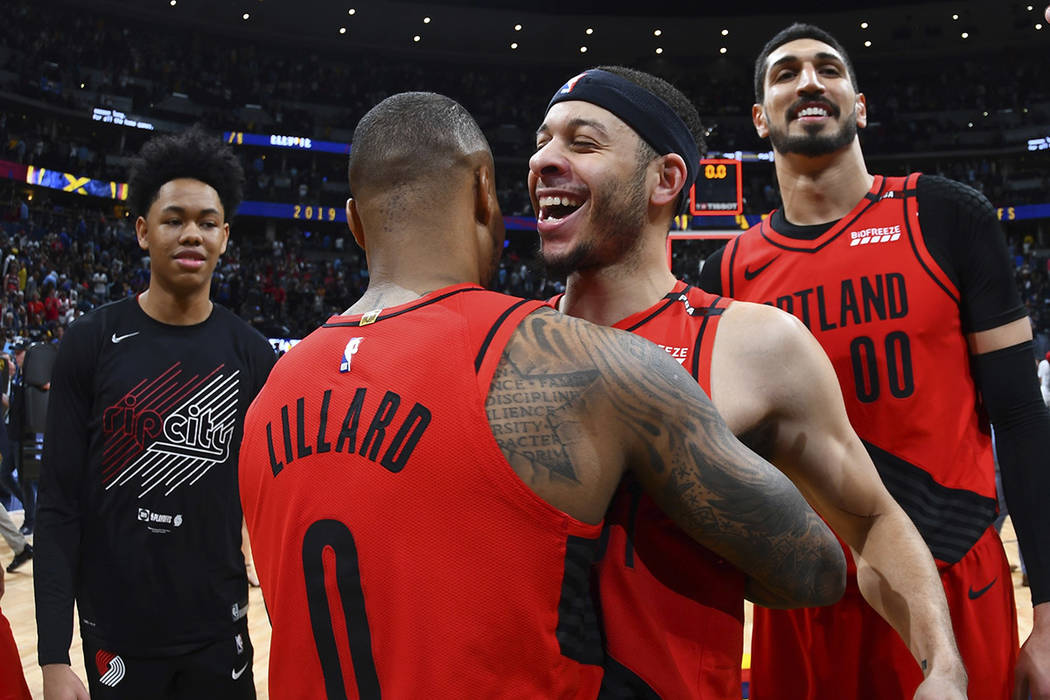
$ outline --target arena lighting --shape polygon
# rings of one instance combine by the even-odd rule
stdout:
[[[518,47],[518,43],[516,42],[514,42],[510,44],[510,48],[516,50]]]
[[[726,54],[727,52],[727,48],[725,47],[721,47],[720,50],[720,54]]]
[[[421,40],[421,36],[419,35],[414,35],[413,40],[414,42],[418,42]]]
[[[516,24],[514,27],[514,31],[521,31],[523,28],[524,27],[520,24]]]
[[[658,37],[662,35],[662,30],[660,29],[655,29],[653,33],[653,35]]]
[[[962,32],[961,34],[961,38],[966,39],[969,37],[969,36],[968,32]]]
[[[244,13],[242,16],[243,21],[244,20],[248,20],[250,18],[250,14],[249,13]]]
[[[861,22],[860,25],[861,29],[867,29],[869,25],[868,22],[864,21],[865,22]]]
[[[590,35],[594,34],[593,33],[593,28],[588,28],[585,30],[585,34]]]
[[[356,13],[356,9],[352,8],[351,7],[348,11],[348,15],[353,15]]]
[[[871,47],[872,43],[870,40],[868,40],[864,42],[865,47]]]
[[[345,34],[347,30],[346,27],[342,27],[339,29],[339,33],[341,34]]]
[[[727,29],[722,29],[721,31],[721,35],[723,36],[727,36],[729,34],[729,30]]]
[[[659,47],[655,49],[655,53],[658,54],[658,55],[663,53],[663,51],[662,47]]]
[[[429,17],[424,17],[423,22],[424,24],[428,24],[431,22],[431,18]]]
[[[958,21],[959,19],[959,15],[957,14],[953,14],[952,17],[953,20]]]
[[[586,53],[588,49],[587,46],[581,46],[579,50],[581,54],[582,53]]]
[[[169,4],[171,7],[175,7],[177,4],[177,0],[170,0]]]
[[[1041,30],[1043,25],[1040,23],[1039,23],[1035,25],[1035,29],[1037,30]]]

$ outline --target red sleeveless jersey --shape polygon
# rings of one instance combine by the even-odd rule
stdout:
[[[362,316],[335,316],[282,357],[248,413],[240,461],[241,494],[259,576],[273,627],[268,675],[271,698],[431,698],[596,698],[602,675],[598,621],[589,592],[589,574],[602,526],[579,522],[541,500],[514,474],[494,438],[485,414],[487,392],[504,347],[520,321],[541,304],[485,291],[475,285],[458,285],[433,292],[413,302]]]
[[[722,291],[736,299],[772,304],[801,318],[823,347],[837,372],[851,424],[864,442],[886,486],[914,522],[941,565],[959,561],[984,532],[996,514],[993,460],[988,421],[975,407],[979,398],[970,372],[970,355],[960,316],[960,292],[930,254],[922,234],[916,195],[917,173],[903,179],[875,176],[871,190],[851,212],[814,240],[802,240],[779,234],[766,219],[728,244],[722,256]]]
[[[728,700],[740,697],[745,577],[738,569],[694,542],[673,523],[629,474],[620,485],[606,518],[608,542],[597,569],[607,656],[602,698],[661,698],[665,700]],[[713,295],[679,281],[665,298],[652,307],[621,320],[613,327],[636,333],[664,349],[693,375],[706,392],[710,392],[711,353],[718,324],[731,300]]]

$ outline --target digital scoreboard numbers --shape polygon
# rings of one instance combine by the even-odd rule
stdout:
[[[729,159],[701,159],[700,164],[700,171],[690,193],[690,213],[697,216],[719,216],[740,214],[743,210],[742,197],[742,184],[741,161]]]

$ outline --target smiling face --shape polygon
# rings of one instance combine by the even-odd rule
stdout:
[[[855,91],[843,59],[833,47],[813,39],[800,39],[783,44],[772,52],[767,59],[764,82],[765,92],[763,102],[753,106],[753,121],[759,136],[770,139],[774,149],[781,154],[796,154],[813,157],[834,153],[853,143],[858,129],[866,126],[866,102],[863,95]]]
[[[220,256],[225,252],[229,234],[229,225],[225,222],[223,206],[215,189],[198,179],[180,178],[166,183],[160,188],[145,217],[139,217],[136,222],[136,231],[140,247],[149,252],[151,275],[150,287],[158,286],[176,296],[207,295],[210,289],[211,276]]]
[[[599,267],[619,261],[636,245],[646,221],[649,193],[647,187],[647,164],[639,155],[644,152],[643,142],[631,128],[608,110],[583,101],[565,101],[556,104],[550,109],[537,133],[537,149],[530,160],[529,187],[531,200],[538,219],[537,228],[540,238],[540,258],[552,274],[558,276],[581,270]]]

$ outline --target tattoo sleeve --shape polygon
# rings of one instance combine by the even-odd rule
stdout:
[[[507,348],[488,395],[487,412],[495,437],[514,468],[528,482],[539,478],[588,487],[581,474],[592,474],[595,459],[603,469],[619,464],[632,469],[651,496],[687,534],[745,571],[780,605],[826,604],[840,596],[844,582],[844,560],[839,543],[786,477],[734,438],[701,388],[671,357],[642,338],[552,313],[535,313],[526,318]]]

